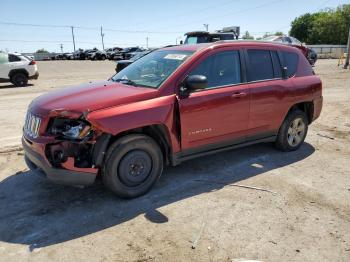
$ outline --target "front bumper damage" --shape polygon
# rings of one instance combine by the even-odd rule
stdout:
[[[50,163],[45,155],[45,151],[46,143],[34,142],[27,139],[23,135],[22,139],[22,143],[25,154],[25,160],[29,168],[39,171],[43,175],[54,182],[59,184],[70,185],[84,185],[84,186],[93,184],[96,178],[98,172],[98,168],[87,168],[75,167],[74,162],[74,158],[68,157],[66,161],[62,163],[60,167],[55,167]]]

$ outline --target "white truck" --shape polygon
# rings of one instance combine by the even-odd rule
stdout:
[[[21,87],[28,85],[28,79],[38,79],[39,74],[36,62],[28,57],[18,53],[6,53],[0,52],[0,82],[11,82],[14,86]]]

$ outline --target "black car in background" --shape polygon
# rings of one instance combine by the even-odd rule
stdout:
[[[110,60],[127,60],[131,58],[132,57],[132,53],[139,52],[141,52],[145,50],[139,47],[128,47],[121,50],[122,51],[117,52],[114,54],[112,59]]]
[[[87,60],[91,58],[92,53],[94,53],[99,50],[96,48],[92,48],[94,49],[87,49],[80,53],[80,55],[79,59],[82,60]]]
[[[145,50],[147,51],[137,52],[133,53],[132,57],[130,59],[126,60],[120,60],[116,62],[116,67],[115,69],[116,73],[117,73],[131,64],[137,60],[155,50]]]
[[[114,48],[110,48],[106,49],[107,57],[110,60],[114,60],[114,58],[115,54],[124,49],[120,48],[121,47],[112,47]]]
[[[103,60],[107,59],[107,52],[103,50],[98,50],[94,52],[91,52],[90,55],[90,60]]]

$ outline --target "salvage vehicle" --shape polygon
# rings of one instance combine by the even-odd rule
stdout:
[[[311,65],[313,65],[316,63],[317,59],[317,53],[312,49],[308,47],[297,39],[293,37],[289,36],[279,36],[273,35],[275,36],[269,36],[260,40],[265,41],[271,41],[278,42],[293,46],[301,50],[301,51],[308,60]]]
[[[42,95],[33,100],[29,106],[23,130],[22,142],[28,166],[55,182],[72,185],[91,185],[97,177],[101,177],[108,188],[120,197],[131,198],[140,196],[148,192],[160,177],[165,165],[175,166],[192,158],[262,142],[274,142],[277,147],[283,151],[297,150],[303,143],[307,133],[309,125],[319,117],[322,106],[322,84],[303,54],[296,48],[272,42],[244,41],[221,41],[213,43],[175,46],[156,50],[139,59],[106,81],[95,82],[59,90]]]
[[[23,87],[27,85],[29,80],[34,80],[38,79],[39,75],[37,65],[35,60],[28,58],[28,57],[18,53],[4,53],[0,52],[0,82],[11,82],[14,86],[19,87]]]

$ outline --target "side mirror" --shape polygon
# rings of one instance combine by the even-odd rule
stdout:
[[[189,96],[190,92],[207,88],[208,84],[206,76],[200,75],[189,75],[184,81],[180,88],[180,96],[184,98]]]
[[[191,75],[187,77],[185,81],[185,87],[190,91],[194,91],[207,88],[208,84],[208,82],[206,76],[202,75]]]
[[[183,40],[180,40],[180,45],[183,45]]]
[[[283,67],[282,70],[282,79],[288,79],[288,68],[287,67]]]

